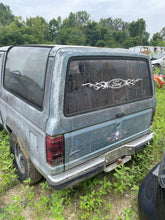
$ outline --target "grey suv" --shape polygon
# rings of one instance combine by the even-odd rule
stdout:
[[[54,45],[25,45],[19,46],[4,47],[0,48],[0,122],[11,135],[11,151],[14,155],[14,162],[20,181],[31,178],[31,184],[40,180],[43,175],[46,178],[49,184],[57,190],[74,185],[102,171],[109,172],[117,166],[116,162],[119,158],[124,162],[130,160],[132,155],[145,147],[148,142],[152,140],[153,135],[150,131],[155,109],[156,103],[151,63],[149,58],[145,55],[128,52],[125,50],[98,48]]]

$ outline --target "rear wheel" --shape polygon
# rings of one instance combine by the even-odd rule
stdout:
[[[18,179],[22,182],[29,178],[30,178],[30,184],[33,184],[39,181],[42,177],[42,176],[36,169],[33,165],[30,159],[26,156],[21,147],[19,143],[18,142],[16,135],[13,133],[12,132],[10,139],[10,147],[11,151],[14,155],[13,163],[16,169],[16,172],[18,176]]]

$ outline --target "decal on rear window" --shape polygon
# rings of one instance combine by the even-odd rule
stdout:
[[[139,78],[135,80],[136,79],[131,79],[125,80],[121,79],[117,78],[119,79],[114,79],[107,82],[105,82],[103,81],[98,83],[97,81],[95,84],[89,83],[82,84],[82,86],[85,86],[92,87],[96,90],[109,88],[116,89],[122,88],[124,86],[133,86],[142,79],[139,79]]]

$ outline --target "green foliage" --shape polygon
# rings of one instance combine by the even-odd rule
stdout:
[[[99,41],[101,36],[101,32],[98,24],[96,23],[98,22],[91,21],[93,22],[88,22],[88,23],[85,28],[84,30],[85,30],[86,41],[86,45],[92,46],[96,46],[97,42]]]
[[[123,218],[121,213],[117,218],[117,220],[128,220],[137,219],[137,213],[134,211],[132,209],[129,205],[128,208],[124,210],[123,211]]]
[[[12,187],[16,184],[16,176],[15,172],[13,168],[13,162],[12,164],[13,155],[11,155],[9,148],[9,137],[5,131],[4,129],[1,133],[0,131],[0,165],[0,171],[3,173],[0,175],[2,180],[0,182],[0,193],[5,191]]]
[[[152,46],[164,46],[163,41],[162,43],[163,39],[160,33],[159,34],[158,32],[154,34],[152,38],[150,43],[151,43]]]
[[[75,15],[77,27],[81,27],[80,28],[84,26],[88,23],[90,16],[86,11],[79,11],[75,13]]]
[[[7,25],[11,23],[13,21],[14,17],[14,16],[11,11],[9,6],[5,5],[2,3],[0,3],[0,25]]]
[[[101,18],[99,22],[97,22],[90,20],[90,15],[85,11],[79,11],[75,13],[70,12],[69,16],[62,21],[60,15],[57,19],[53,18],[47,23],[44,18],[38,16],[33,18],[32,17],[28,18],[24,21],[21,17],[14,16],[10,10],[9,6],[0,3],[0,46],[14,45],[27,44],[52,44],[59,43],[57,44],[86,45],[104,47],[122,47],[126,48],[141,45],[165,46],[165,41],[163,40],[165,37],[165,32],[164,28],[159,32],[154,34],[149,42],[149,34],[146,30],[146,21],[142,18],[136,20],[138,21],[126,22],[119,18],[114,19],[111,17],[105,19]]]
[[[80,196],[80,207],[83,211],[82,215],[81,216],[82,219],[90,219],[93,214],[94,213],[97,213],[97,215],[95,214],[95,218],[94,216],[92,219],[100,219],[96,216],[99,215],[99,217],[103,215],[102,214],[101,210],[103,206],[106,202],[106,201],[103,196],[107,194],[107,193],[111,191],[112,185],[110,181],[108,181],[106,175],[103,180],[98,180],[98,183],[97,190],[95,189],[93,189],[89,192],[83,196]],[[110,209],[111,205],[109,202],[105,209]]]
[[[58,38],[58,43],[62,44],[73,45],[83,45],[85,41],[85,36],[81,30],[77,28],[73,28],[69,27],[69,28],[62,29],[59,33],[58,35],[59,39]]]
[[[54,19],[54,18],[49,21],[48,25],[47,29],[48,27],[46,34],[46,39],[51,42],[55,42],[55,40],[58,41],[58,34],[60,30],[62,25],[62,21],[60,16],[56,19]]]
[[[47,28],[47,24],[45,20],[41,17],[37,16],[38,17],[32,18],[31,17],[26,19],[26,24],[25,22],[26,27],[25,30],[25,34],[32,36],[31,41],[31,43],[42,44],[46,43],[45,35],[46,35]]]
[[[139,19],[136,21],[131,22],[129,26],[130,34],[131,37],[141,36],[142,37],[144,33],[146,26],[145,21],[143,19]]]
[[[71,190],[71,189],[60,191],[51,191],[49,195],[45,194],[41,194],[39,198],[36,200],[35,201],[36,193],[33,187],[28,185],[26,185],[24,192],[25,192],[26,198],[24,201],[26,203],[26,207],[27,205],[31,207],[31,209],[33,209],[37,216],[41,216],[37,219],[45,219],[43,218],[47,216],[48,212],[50,217],[51,218],[59,220],[60,220],[64,219],[63,214],[64,208],[64,204],[69,204],[67,198]],[[49,188],[46,182],[41,184],[43,192],[47,192]]]
[[[19,220],[23,220],[26,218],[22,215],[22,211],[24,208],[24,204],[22,203],[22,199],[20,195],[16,195],[18,196],[12,196],[13,203],[5,207],[5,208],[2,212],[0,209],[0,219],[4,220],[8,219],[9,220],[15,220],[15,219]]]
[[[114,184],[115,190],[114,188],[115,193],[122,194],[123,194],[127,191],[131,190],[131,191],[133,195],[137,195],[138,190],[138,186],[142,180],[148,172],[153,166],[155,159],[153,146],[149,144],[147,148],[146,148],[142,151],[134,156],[134,160],[131,162],[130,166],[126,166],[123,164],[120,165],[115,171],[116,171],[114,174],[115,180]]]
[[[101,19],[97,22],[90,20],[90,15],[85,11],[79,11],[75,13],[71,12],[67,18],[62,21],[60,15],[57,19],[53,18],[47,23],[44,18],[38,16],[33,18],[32,17],[28,18],[24,21],[21,17],[15,17],[10,10],[9,6],[6,6],[0,3],[0,46],[14,45],[27,44],[52,44],[59,43],[57,44],[84,45],[104,47],[121,47],[128,48],[132,46],[143,45],[148,45],[149,35],[146,31],[146,24],[143,19],[139,19],[130,23],[124,21],[120,18],[116,18],[114,19],[110,17],[106,19]],[[161,37],[165,36],[162,28]]]
[[[115,182],[114,184],[115,190],[113,191],[118,192],[122,194],[132,186],[133,182],[134,176],[130,174],[130,168],[125,166],[124,166],[123,162],[119,167],[120,168],[117,168],[115,173],[114,174],[115,178]]]
[[[160,89],[156,88],[157,100],[157,104],[155,117],[154,118],[153,129],[155,133],[154,142],[155,147],[160,153],[161,155],[165,150],[165,128],[164,130],[165,122],[165,113],[164,109],[165,103],[165,92],[164,88]]]

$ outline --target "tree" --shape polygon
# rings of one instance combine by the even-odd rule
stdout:
[[[160,31],[160,35],[161,35],[163,41],[165,41],[165,27],[161,29],[163,30]]]
[[[129,27],[130,35],[131,37],[135,37],[139,36],[142,37],[146,27],[145,22],[143,19],[139,19],[136,21],[134,21],[130,23]]]
[[[87,25],[87,24],[89,20],[90,15],[85,11],[78,11],[75,15],[77,26],[77,27],[81,27]]]
[[[85,11],[79,11],[75,13],[70,12],[72,13],[70,13],[68,18],[64,19],[63,23],[62,28],[75,27],[80,28],[80,29],[88,23],[90,15]]]
[[[75,14],[71,12],[69,15],[69,17],[63,20],[63,23],[62,28],[76,27],[77,26],[76,22],[76,18]]]
[[[10,25],[2,26],[0,29],[0,46],[9,45],[16,45],[23,44],[24,42],[23,34],[22,34],[19,26],[17,26],[17,24],[13,22],[13,23],[8,24]]]
[[[58,37],[59,37],[57,42],[61,44],[68,45],[84,45],[85,43],[85,36],[83,32],[79,29],[75,27],[74,28],[70,27],[69,28],[65,28],[64,30],[64,28],[59,31]]]
[[[14,16],[9,7],[10,6],[5,5],[2,3],[0,3],[0,25],[8,25],[14,20]]]
[[[120,18],[115,18],[113,21],[113,29],[117,31],[122,31],[125,27],[125,25],[126,27],[125,22],[122,22],[124,21]]]
[[[142,18],[132,22],[131,23],[125,22],[120,18],[114,18],[110,17],[106,19],[102,19],[98,22],[92,21],[90,19],[90,15],[85,11],[79,11],[75,13],[70,12],[69,16],[62,21],[61,17],[56,18],[58,19],[53,18],[47,23],[43,17],[32,17],[28,18],[24,21],[21,17],[15,17],[10,10],[9,6],[4,5],[0,2],[0,45],[19,44],[33,44],[31,43],[41,44],[48,43],[53,44],[57,43],[61,44],[65,44],[86,45],[104,47],[121,47],[128,48],[132,46],[143,45],[148,45],[149,34],[146,30],[146,23]],[[165,37],[165,28],[163,28],[160,33],[156,33],[151,40],[149,44],[161,46],[165,44],[163,40]]]
[[[128,36],[126,32],[124,31],[110,31],[108,35],[107,36],[106,42],[106,46],[114,48],[117,47],[115,48],[121,47],[125,47],[126,42],[128,38]]]
[[[94,21],[92,22],[88,22],[85,28],[85,29],[84,33],[85,31],[86,41],[86,45],[95,46],[97,45],[97,42],[101,40],[101,33],[99,25],[95,22]]]
[[[135,37],[137,41],[137,45],[143,45],[145,41],[145,44],[147,40],[148,42],[147,36],[149,39],[149,35],[146,31],[146,26],[145,22],[142,18],[140,19],[139,19],[136,21],[131,22],[129,25],[129,29],[130,37],[134,37],[133,38]]]
[[[146,46],[149,45],[149,40],[150,34],[148,32],[144,31],[142,41],[142,45],[145,45],[143,46],[147,45]]]
[[[47,41],[46,37],[47,25],[46,20],[41,17],[38,16],[34,18],[31,17],[26,19],[26,33],[25,31],[26,36],[29,35],[34,37],[31,37],[31,42],[28,43],[36,43],[40,44],[48,42]]]
[[[113,23],[113,19],[110,17],[106,19],[100,19],[99,24],[100,27],[102,28],[106,28],[112,30],[114,30]]]
[[[116,31],[123,31],[121,30],[125,31],[128,30],[128,23],[123,21],[121,18],[117,18],[113,19],[110,17],[106,19],[100,19],[99,24],[99,26],[108,28],[108,29]]]
[[[162,44],[162,40],[163,40],[161,35],[158,31],[157,33],[155,33],[150,41],[150,44],[153,46],[164,46]]]
[[[62,24],[62,20],[60,16],[56,19],[54,19],[54,18],[49,21],[48,27],[48,31],[47,36],[48,34],[48,40],[51,41],[55,41],[56,38],[58,38],[58,34],[61,29]]]

